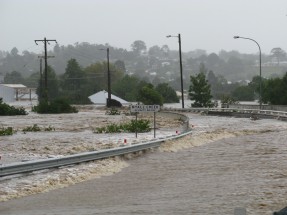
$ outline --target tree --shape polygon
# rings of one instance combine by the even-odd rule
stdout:
[[[211,54],[207,56],[207,67],[209,68],[213,68],[221,63],[221,61],[217,54],[213,53],[211,53]]]
[[[286,89],[287,83],[287,71],[282,79],[278,78],[271,79],[264,81],[264,88],[269,89],[263,91],[263,99],[262,97],[263,102],[269,103],[273,105],[287,105],[287,87]]]
[[[163,55],[166,59],[169,55],[170,50],[168,46],[169,45],[163,45],[161,48],[162,53],[163,51]]]
[[[124,74],[126,71],[126,69],[124,61],[120,60],[117,60],[114,64],[117,70],[119,70],[123,72]]]
[[[210,85],[209,85],[204,73],[204,66],[203,68],[202,66],[200,71],[197,75],[193,76],[190,76],[191,82],[191,84],[189,90],[189,95],[191,100],[195,100],[195,102],[191,105],[194,107],[210,107],[212,106],[211,97],[212,99],[211,92]]]
[[[208,81],[211,86],[216,85],[218,81],[216,76],[214,75],[213,71],[210,70],[208,73],[207,78]]]
[[[63,79],[63,89],[68,90],[72,90],[79,89],[83,84],[85,75],[82,69],[78,63],[75,59],[70,59],[67,64],[66,71],[64,74]]]
[[[52,67],[48,66],[47,71],[47,90],[47,94],[48,100],[53,100],[57,98],[58,98],[59,94],[59,82],[57,78],[56,74]],[[38,96],[38,100],[41,102],[45,95],[44,89],[45,90],[43,86],[43,80],[39,80],[39,84],[37,88],[36,92]]]
[[[4,78],[4,83],[7,84],[23,84],[24,80],[24,79],[21,74],[22,73],[16,72],[18,71],[14,71],[10,73],[6,73],[5,77]]]
[[[138,92],[139,90],[139,85],[140,81],[137,77],[133,76],[125,75],[121,80],[117,81],[113,87],[113,90],[112,90],[114,94],[128,101],[136,101]]]
[[[148,53],[150,56],[160,57],[162,53],[162,51],[160,47],[156,45],[151,47],[150,46]]]
[[[18,52],[19,52],[17,48],[15,46],[11,51],[11,55],[15,57],[16,56],[18,56]]]
[[[99,63],[92,64],[89,66],[85,68],[85,72],[87,79],[87,88],[89,88],[90,93],[93,93],[100,90],[108,90],[107,77],[107,62],[97,62]],[[113,91],[114,84],[115,84],[122,79],[124,75],[124,71],[120,69],[116,68],[114,64],[110,64],[109,66],[111,79],[111,90]]]
[[[155,88],[158,93],[163,97],[163,103],[178,103],[179,101],[179,99],[174,89],[167,84],[169,83],[160,83],[162,84],[158,84],[156,88]]]
[[[286,52],[280,48],[278,46],[277,48],[273,48],[271,51],[271,57],[276,59],[277,61],[277,65],[279,66],[281,59],[282,61],[285,57],[286,59]]]
[[[254,91],[252,87],[250,86],[240,86],[236,88],[232,91],[232,93],[231,94],[234,99],[235,97],[235,100],[242,101],[254,101]]]
[[[146,105],[153,105],[155,104],[163,106],[163,99],[161,95],[155,90],[152,84],[147,84],[139,90],[138,96],[137,100],[141,102]]]
[[[146,47],[147,49],[145,42],[144,42],[140,40],[137,40],[132,43],[134,44],[131,44],[132,51],[138,55],[139,55],[143,52],[146,51]]]

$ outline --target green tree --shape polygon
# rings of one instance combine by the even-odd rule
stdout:
[[[36,73],[32,73],[29,77],[27,77],[24,82],[25,83],[24,85],[31,88],[37,88],[39,83],[40,75],[40,73],[38,72],[34,72]]]
[[[287,105],[287,72],[286,72],[282,79],[278,78],[270,79],[265,81],[263,85],[264,86],[263,97],[263,102],[269,103],[273,105]]]
[[[88,98],[87,78],[86,74],[75,59],[70,59],[67,64],[66,71],[62,77],[61,76],[62,84],[62,97],[68,99],[71,103],[76,104],[83,104],[90,103],[89,99]]]
[[[162,84],[158,84],[156,88],[155,88],[158,93],[163,97],[163,103],[178,103],[179,101],[179,99],[174,89],[167,84],[169,83],[160,83]]]
[[[48,66],[47,71],[47,92],[45,92],[44,85],[44,80],[39,80],[39,84],[37,88],[36,92],[38,96],[38,100],[41,101],[47,94],[47,99],[50,101],[55,99],[58,98],[59,94],[59,82],[55,72],[52,67]]]
[[[118,60],[114,63],[115,68],[120,71],[122,71],[124,74],[126,71],[126,69],[124,61]]]
[[[84,83],[85,75],[82,69],[78,63],[75,59],[70,59],[67,64],[66,71],[63,76],[63,83],[62,88],[65,90],[73,90],[81,88],[81,87]]]
[[[238,104],[238,101],[237,101],[232,97],[231,96],[226,94],[222,94],[220,99],[221,101],[221,106],[225,108],[228,108],[230,104]]]
[[[163,106],[163,99],[161,95],[155,90],[152,84],[148,84],[146,85],[140,89],[138,95],[138,99],[136,99],[146,105],[151,105],[155,104]]]
[[[272,78],[274,79],[269,79],[266,83],[266,89],[267,87],[268,91],[264,91],[264,92],[262,100],[265,103],[269,103],[274,105],[278,105],[282,103],[282,101],[280,101],[282,98],[282,91],[281,86],[282,80],[279,78]]]
[[[160,57],[162,55],[162,51],[160,47],[156,45],[151,47],[150,46],[148,53],[150,56]]]
[[[139,55],[143,52],[146,51],[147,48],[145,42],[140,40],[138,40],[134,41],[131,45],[131,47],[134,53],[137,53],[135,54]]]
[[[107,79],[108,81],[107,74],[107,62],[98,62],[100,63],[92,64],[85,68],[85,72],[88,79],[87,84],[88,91],[91,93],[94,93],[100,90],[108,90],[108,84]],[[111,82],[111,89],[113,92],[114,85],[118,83],[123,77],[124,73],[122,70],[117,68],[114,64],[110,64],[109,66],[110,70]]]
[[[271,57],[276,59],[277,63],[278,67],[279,65],[281,60],[285,59],[286,57],[286,52],[279,47],[275,47],[277,48],[273,48],[271,51]]]
[[[254,91],[252,87],[250,86],[240,86],[236,88],[231,92],[232,97],[236,99],[234,100],[243,101],[254,101],[255,97],[254,99]]]
[[[200,71],[197,75],[193,76],[190,76],[191,84],[189,90],[189,95],[191,100],[195,100],[195,102],[191,105],[194,107],[211,107],[212,105],[211,99],[212,99],[210,86],[207,81],[204,72],[204,66],[203,68],[202,66]]]
[[[24,79],[21,74],[22,73],[16,72],[18,71],[14,71],[10,73],[6,73],[5,77],[4,78],[4,83],[7,84],[23,84],[24,80]]]
[[[114,94],[128,101],[136,101],[139,89],[140,81],[137,77],[133,76],[125,75],[121,80],[115,83],[112,90]]]

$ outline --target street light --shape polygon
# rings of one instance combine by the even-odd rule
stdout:
[[[182,66],[182,61],[181,46],[181,36],[179,33],[178,36],[174,36],[170,35],[166,36],[168,38],[172,37],[176,37],[178,38],[179,46],[179,51],[180,67],[181,83],[181,91],[182,105],[183,110],[184,108],[184,100],[183,85],[183,76],[182,72],[183,74],[182,69],[183,71]]]
[[[261,50],[260,46],[257,41],[254,40],[254,39],[243,37],[238,36],[234,36],[234,39],[245,39],[250,40],[256,43],[259,49],[259,65],[260,79],[260,83],[259,81],[260,87],[260,92],[259,99],[260,109],[262,109],[262,83],[261,68]]]
[[[107,54],[107,67],[108,83],[108,97],[106,105],[108,107],[110,107],[111,99],[111,83],[110,76],[109,61],[109,48],[106,48]],[[99,49],[102,50],[106,50],[104,49]]]

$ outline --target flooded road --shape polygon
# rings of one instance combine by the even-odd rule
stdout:
[[[274,120],[260,120],[253,122],[247,119],[226,118],[192,115],[191,122],[195,125],[194,134],[174,142],[167,144],[156,151],[147,153],[140,157],[125,161],[129,164],[119,172],[111,176],[106,176],[49,192],[25,197],[0,203],[0,215],[6,215],[70,215],[115,214],[120,215],[135,214],[232,214],[235,207],[243,207],[247,209],[248,214],[269,214],[286,206],[287,182],[287,123]]]

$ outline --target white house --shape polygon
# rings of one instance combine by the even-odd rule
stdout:
[[[7,103],[8,102],[12,102],[17,101],[26,94],[30,94],[30,97],[28,98],[31,98],[31,89],[30,89],[25,86],[21,84],[0,84],[0,98],[2,98],[3,102]]]
[[[108,96],[108,92],[107,92],[103,90],[104,91],[100,91],[88,97],[90,100],[92,102],[97,105],[106,105],[106,103]],[[124,100],[116,96],[111,94],[111,99],[117,100],[118,101],[123,105],[128,105],[131,103],[129,102]]]

